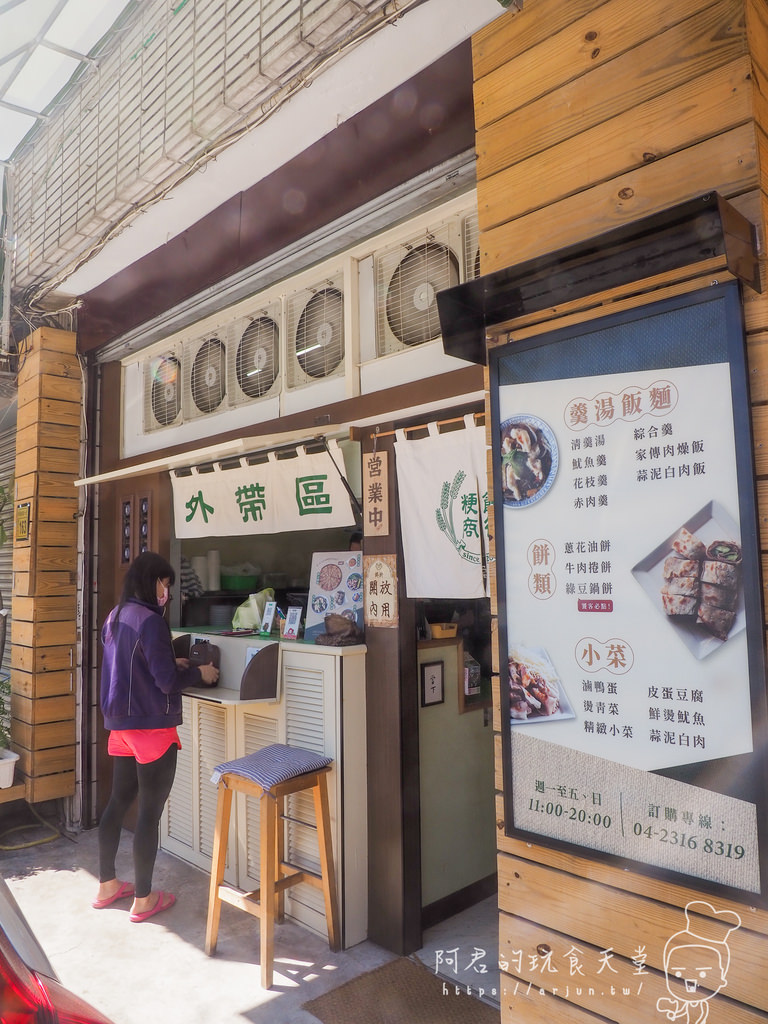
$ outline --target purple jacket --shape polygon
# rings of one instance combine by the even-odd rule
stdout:
[[[106,730],[166,728],[180,725],[182,721],[181,690],[201,683],[201,676],[198,667],[183,669],[177,666],[169,632],[160,607],[131,598],[120,611],[119,625],[114,636],[111,627],[117,608],[110,613],[102,629],[102,640],[104,647],[101,676],[101,707]]]

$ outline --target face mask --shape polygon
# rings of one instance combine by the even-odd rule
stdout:
[[[157,598],[157,604],[161,607],[165,606],[169,599],[169,588],[164,586],[162,595]]]

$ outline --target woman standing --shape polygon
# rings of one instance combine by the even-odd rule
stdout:
[[[217,683],[219,670],[211,665],[193,667],[184,659],[176,659],[164,614],[176,573],[168,562],[155,552],[146,552],[137,557],[127,571],[119,604],[109,613],[101,634],[104,647],[101,680],[101,707],[105,726],[110,732],[107,750],[114,760],[112,794],[99,824],[100,884],[94,907],[100,910],[120,899],[133,897],[130,921],[142,922],[174,905],[175,895],[152,891],[152,876],[157,852],[159,821],[174,780],[179,742],[177,727],[182,721],[181,691],[188,686]],[[138,795],[138,814],[133,844],[135,886],[116,878],[115,862],[125,813]]]

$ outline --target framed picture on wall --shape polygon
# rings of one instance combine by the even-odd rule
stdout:
[[[422,664],[420,672],[421,680],[421,707],[444,703],[444,661],[436,661]]]

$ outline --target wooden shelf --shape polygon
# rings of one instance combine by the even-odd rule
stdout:
[[[417,649],[425,649],[449,646],[456,646],[461,642],[462,638],[458,636],[442,638],[427,640],[417,640]]]
[[[6,803],[11,801],[25,798],[26,788],[24,783],[17,783],[17,784],[4,788],[0,789],[0,804]]]

